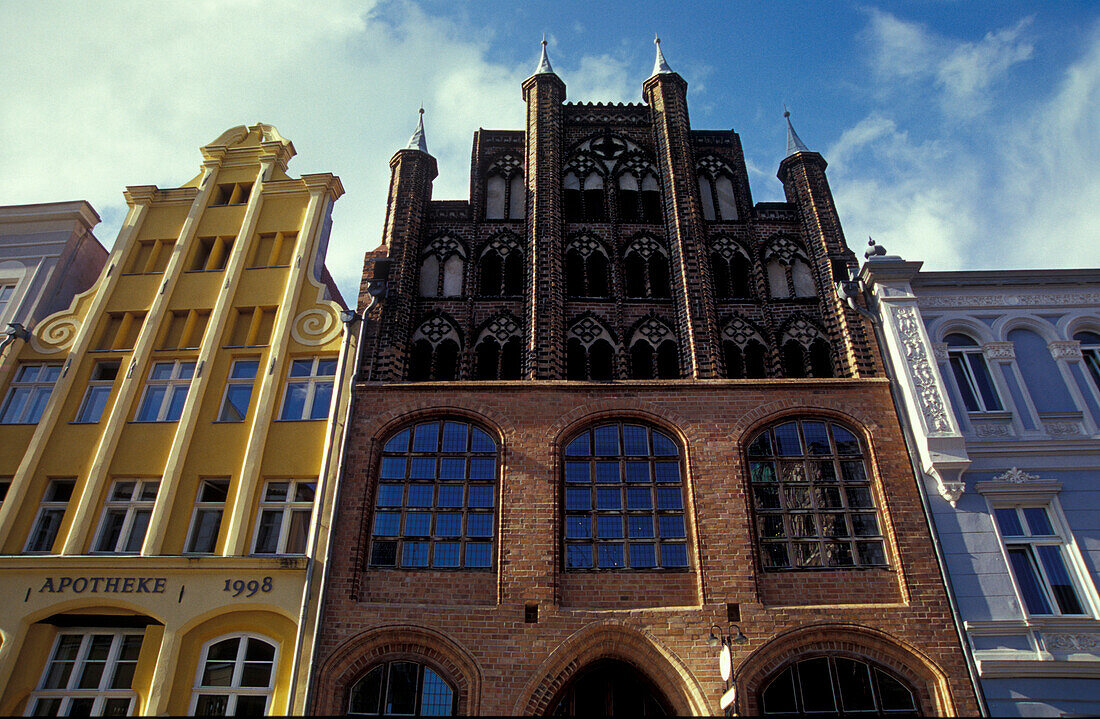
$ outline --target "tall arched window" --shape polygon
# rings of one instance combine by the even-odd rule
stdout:
[[[620,222],[656,224],[661,223],[661,206],[659,186],[651,168],[642,165],[640,160],[635,160],[630,164],[637,167],[638,176],[635,171],[622,172],[618,179],[618,209]]]
[[[571,159],[566,166],[563,178],[563,211],[566,222],[601,222],[606,219],[604,181],[601,171],[597,169],[604,166],[602,162],[589,155],[582,153]]]
[[[582,235],[570,241],[566,249],[566,289],[568,297],[608,297],[610,293],[610,264],[604,247],[597,239],[589,235]]]
[[[813,274],[804,250],[790,238],[779,235],[770,240],[764,252],[764,258],[768,281],[769,294],[773,298],[780,299],[792,297],[814,297],[817,293]]]
[[[781,352],[785,377],[793,378],[812,377],[821,378],[829,378],[835,376],[831,347],[824,337],[820,329],[803,318],[797,318],[789,323],[781,339]]]
[[[510,219],[524,219],[526,192],[521,161],[512,155],[506,154],[494,162],[486,171],[486,185],[485,218],[489,220]]]
[[[738,219],[735,195],[732,180],[733,172],[725,162],[712,155],[708,155],[699,161],[698,183],[704,218],[711,221],[720,220],[729,221]]]
[[[567,442],[563,460],[565,520],[564,541],[565,570],[606,569],[632,570],[675,569],[688,566],[684,504],[684,487],[680,447],[670,436],[649,426],[627,422],[612,422],[587,429]]]
[[[1087,367],[1094,383],[1098,390],[1100,390],[1100,335],[1093,332],[1086,331],[1082,331],[1074,334],[1072,338],[1080,343],[1084,363]]]
[[[425,664],[409,661],[389,661],[375,666],[353,685],[349,693],[348,715],[373,716],[449,716],[455,714],[457,709],[457,694],[454,689],[440,674]]]
[[[439,315],[435,315],[424,321],[413,335],[411,348],[409,354],[407,375],[409,381],[444,380],[452,380],[457,378],[460,347],[460,338],[455,326]]]
[[[711,257],[715,294],[720,299],[732,299],[749,298],[753,297],[752,284],[752,264],[743,248],[729,238],[719,237],[715,242]]]
[[[463,274],[465,251],[458,240],[448,235],[443,235],[430,241],[422,253],[419,287],[419,294],[423,297],[433,297],[442,296],[447,297],[460,296],[462,292]]]
[[[948,347],[948,360],[962,401],[966,410],[972,412],[1002,411],[1002,405],[981,349],[977,342],[968,336],[958,333],[947,334],[944,340]]]
[[[630,345],[631,367],[631,378],[636,379],[675,379],[681,377],[677,344],[674,333],[662,322],[654,318],[648,318],[636,329]]]
[[[767,376],[767,349],[759,332],[747,322],[736,316],[722,327],[722,343],[726,366],[726,377],[731,379],[750,378],[762,378]]]
[[[516,237],[507,232],[489,239],[482,251],[479,262],[479,291],[482,296],[517,296],[523,294],[523,254]]]
[[[886,562],[883,531],[876,508],[866,460],[859,439],[849,430],[834,422],[818,419],[798,419],[781,422],[758,433],[748,445],[748,458],[760,555],[764,570],[839,568],[861,566],[884,566]]]
[[[643,179],[641,196],[642,204],[642,222],[650,224],[658,224],[662,222],[662,218],[661,197],[659,185],[656,178],[653,174],[646,174]]]
[[[390,436],[383,445],[371,536],[370,565],[376,567],[426,568],[488,568],[492,565],[498,452],[496,443],[485,431],[467,422],[455,419],[426,421],[403,429]]]
[[[276,645],[265,638],[241,634],[217,639],[204,646],[190,711],[192,715],[202,716],[267,715],[274,686],[275,675]]]
[[[521,375],[522,353],[522,340],[519,321],[505,313],[492,319],[482,331],[475,346],[475,356],[476,360],[475,373],[476,379],[491,380],[495,379],[512,380],[519,379]]]
[[[918,711],[913,689],[885,668],[868,661],[836,655],[827,655],[803,659],[791,664],[765,685],[759,696],[759,705],[763,714],[803,715],[807,714],[842,715],[857,713],[861,715],[912,715]]]
[[[603,381],[615,379],[615,351],[616,343],[605,326],[593,317],[586,316],[575,322],[569,329],[567,339],[567,380],[592,380]]]
[[[656,239],[648,235],[641,235],[631,242],[624,255],[624,282],[627,296],[634,298],[666,298],[670,297],[669,276],[669,264],[666,250]]]

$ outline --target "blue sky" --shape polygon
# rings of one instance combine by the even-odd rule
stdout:
[[[471,136],[478,127],[520,129],[524,118],[519,83],[534,69],[542,33],[571,101],[640,101],[641,84],[653,66],[653,33],[659,33],[670,65],[688,81],[692,125],[698,129],[735,128],[744,143],[755,201],[783,199],[775,173],[784,149],[783,104],[788,105],[801,138],[830,162],[829,177],[849,242],[858,253],[869,234],[893,251],[933,269],[1099,266],[1100,258],[1100,53],[1100,3],[937,0],[892,2],[563,2],[530,4],[382,1],[201,0],[175,4],[126,3],[64,4],[0,1],[0,26],[10,29],[0,47],[0,79],[7,98],[0,111],[0,205],[87,198],[104,217],[96,235],[110,247],[125,209],[121,191],[127,185],[179,186],[199,171],[198,148],[234,125],[268,121],[294,142],[299,155],[290,165],[291,174],[330,171],[340,176],[348,193],[337,202],[328,264],[346,295],[355,291],[363,252],[379,244],[391,155],[409,139],[419,103],[425,103],[429,149],[438,159],[437,199],[466,197]]]

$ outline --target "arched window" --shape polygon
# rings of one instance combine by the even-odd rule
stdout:
[[[966,410],[970,412],[979,412],[1002,411],[1002,406],[983,354],[976,341],[965,335],[957,333],[947,334],[944,340],[948,347],[948,360],[962,401]]]
[[[780,299],[790,297],[791,293],[787,282],[786,269],[782,263],[774,259],[767,262],[766,267],[769,289],[769,293],[772,298]]]
[[[460,347],[460,339],[457,331],[453,325],[441,316],[437,315],[426,319],[413,335],[411,349],[409,354],[407,376],[409,381],[444,380],[452,380],[457,378]]]
[[[731,379],[750,378],[761,378],[767,376],[767,349],[759,332],[741,317],[735,317],[722,327],[722,343],[726,366],[726,377]]]
[[[884,668],[867,661],[835,655],[827,655],[804,659],[794,662],[765,685],[760,694],[760,706],[763,714],[803,715],[808,714],[843,715],[854,713],[865,715],[914,714],[918,710],[912,688]]]
[[[457,695],[453,687],[438,673],[427,665],[410,661],[389,661],[375,666],[353,685],[349,693],[348,714],[372,716],[451,716],[457,712]]]
[[[462,420],[432,420],[407,427],[391,435],[383,445],[371,536],[370,565],[376,567],[426,568],[488,568],[492,566],[498,450],[496,443],[486,432]]]
[[[799,297],[813,297],[817,295],[814,280],[809,265],[800,259],[797,258],[792,261],[791,270],[794,289],[794,296]]]
[[[789,323],[781,338],[781,351],[784,375],[789,378],[799,378],[806,377],[827,378],[835,376],[831,347],[823,335],[820,329],[801,317],[797,317]]]
[[[769,241],[764,252],[764,258],[768,281],[769,294],[772,298],[781,299],[792,297],[814,297],[817,293],[816,286],[811,267],[802,247],[789,238],[779,235]]]
[[[1072,338],[1080,343],[1084,363],[1087,367],[1094,383],[1098,390],[1100,390],[1100,335],[1093,332],[1086,331],[1082,331],[1074,334]]]
[[[681,453],[678,444],[666,434],[649,426],[626,422],[612,422],[587,429],[567,442],[564,453],[564,503],[565,507],[564,550],[566,570],[604,569],[648,570],[662,568],[683,568],[688,566]]]
[[[662,322],[654,318],[649,318],[638,327],[634,334],[630,345],[631,365],[631,378],[636,379],[676,379],[681,377],[677,344],[674,333]]]
[[[619,176],[618,185],[618,199],[619,221],[624,222],[635,222],[639,221],[641,214],[639,185],[636,177],[630,173],[624,173]]]
[[[610,264],[605,249],[597,239],[589,235],[582,235],[570,241],[566,249],[566,289],[568,297],[598,297],[605,298],[610,295]]]
[[[642,205],[642,222],[650,224],[658,224],[662,222],[662,218],[661,197],[659,185],[656,178],[653,174],[648,174],[643,178],[641,195]]]
[[[660,193],[660,189],[652,170],[636,159],[633,163],[642,174],[641,184],[633,171],[623,172],[618,178],[618,206],[620,222],[633,223],[659,224],[662,220]]]
[[[241,634],[217,639],[207,644],[203,650],[190,711],[191,715],[204,716],[264,715],[268,713],[275,677],[276,645],[263,638]]]
[[[441,296],[448,297],[461,296],[462,290],[465,251],[458,240],[448,235],[441,235],[428,243],[422,254],[419,285],[419,292],[421,297],[434,297]]]
[[[739,219],[732,179],[733,174],[728,165],[712,154],[699,160],[698,183],[704,218],[711,221],[719,220],[730,221]]]
[[[743,248],[728,237],[717,237],[710,257],[714,280],[714,288],[717,299],[728,299],[751,298],[753,294],[752,287],[752,264]]]
[[[669,276],[669,264],[667,254],[663,246],[654,238],[648,235],[641,235],[629,244],[624,256],[624,282],[627,296],[634,298],[666,298],[670,297]]]
[[[568,161],[563,178],[563,213],[566,222],[602,222],[606,219],[605,202],[604,179],[597,167],[603,167],[603,163],[585,154],[581,154]]]
[[[781,422],[758,433],[747,446],[760,556],[765,570],[882,566],[886,564],[883,533],[873,497],[869,473],[860,441],[851,431],[829,420],[799,419]]]
[[[510,380],[519,379],[521,375],[522,353],[520,325],[516,319],[506,314],[502,314],[489,322],[481,333],[475,346],[475,355],[476,359],[475,374],[476,379],[491,380],[495,379]]]
[[[485,220],[523,219],[525,215],[526,188],[525,190],[521,160],[507,153],[494,162],[486,171]]]
[[[502,233],[489,240],[482,251],[479,262],[479,287],[481,296],[517,296],[523,294],[523,255],[516,237],[508,233]]]
[[[615,379],[615,343],[609,331],[591,315],[580,319],[570,327],[567,339],[567,380],[590,380],[603,381]]]

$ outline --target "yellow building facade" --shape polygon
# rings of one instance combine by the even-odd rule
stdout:
[[[202,150],[201,174],[179,188],[127,187],[128,213],[99,280],[66,309],[45,318],[5,349],[0,369],[0,566],[0,714],[165,714],[302,713],[346,412],[357,331],[324,266],[331,208],[344,189],[333,174],[287,175],[294,146],[268,124],[230,129]]]

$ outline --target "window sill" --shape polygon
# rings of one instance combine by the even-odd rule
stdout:
[[[1014,418],[1011,411],[997,410],[967,410],[967,416],[976,419],[1004,420],[1010,421]]]
[[[436,571],[453,573],[454,572],[465,572],[488,573],[493,571],[494,567],[436,567],[432,566],[422,567],[386,566],[371,565],[367,565],[367,571],[396,571],[417,572]]]
[[[880,572],[893,574],[897,571],[889,565],[876,565],[872,566],[855,566],[829,567],[825,566],[815,567],[795,567],[773,568],[763,568],[763,572],[767,574],[774,575],[793,573],[820,572],[839,572],[846,571],[869,572]]]
[[[273,421],[278,422],[285,423],[300,422],[319,422],[328,421],[328,416],[321,418],[280,418]]]
[[[600,574],[618,573],[619,574],[687,574],[694,570],[690,567],[668,567],[640,568],[623,567],[621,568],[609,568],[594,567],[592,568],[564,568],[563,570],[566,574],[573,575]]]
[[[289,263],[285,265],[280,265],[258,266],[250,266],[245,268],[246,270],[263,269],[284,269],[290,267]]]
[[[141,424],[145,425],[164,424],[169,424],[178,423],[180,419],[166,420],[139,420],[135,419],[127,422],[127,424]]]
[[[36,420],[35,422],[0,422],[0,426],[33,426],[39,424]]]
[[[80,426],[89,425],[95,425],[100,423],[101,419],[93,421],[80,421],[74,420],[67,423],[67,424],[72,425]]]

